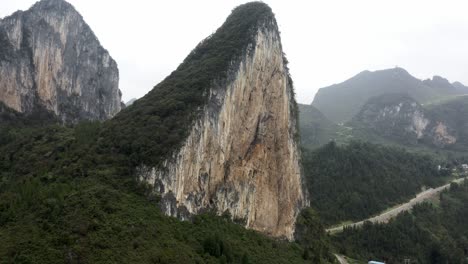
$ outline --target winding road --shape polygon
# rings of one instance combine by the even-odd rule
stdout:
[[[363,225],[367,221],[374,223],[386,223],[391,219],[395,217],[402,212],[411,210],[415,205],[423,202],[427,200],[435,197],[440,194],[443,190],[449,189],[451,183],[460,183],[467,179],[468,177],[456,179],[445,185],[435,188],[431,188],[418,194],[417,196],[406,203],[384,212],[382,214],[357,222],[349,224],[345,224],[340,226],[331,228],[326,230],[330,234],[342,232],[345,227],[357,227]]]

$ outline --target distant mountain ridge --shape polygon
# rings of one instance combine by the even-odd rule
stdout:
[[[136,101],[139,100],[137,98],[133,98],[131,99],[125,103],[126,108],[127,107],[131,105]]]
[[[357,132],[370,133],[380,137],[385,138],[401,144],[409,144],[413,145],[420,144],[441,148],[447,148],[465,151],[468,146],[468,121],[466,117],[468,116],[468,96],[459,96],[440,103],[423,106],[409,96],[398,94],[387,94],[369,99],[358,114],[348,124]]]
[[[301,138],[301,142],[302,146],[306,147],[311,149],[319,146],[327,142],[336,138],[336,132],[340,129],[338,125],[329,120],[325,115],[312,105],[299,104],[299,119]]]
[[[373,97],[385,94],[405,94],[411,97],[421,104],[423,104],[442,97],[464,94],[468,92],[468,88],[459,82],[451,83],[447,80],[439,76],[434,76],[433,78],[422,81],[409,74],[405,69],[397,68],[375,71],[364,71],[349,79],[341,83],[319,89],[312,103],[318,109],[328,118],[336,123],[344,123],[352,119],[359,111],[366,101]]]

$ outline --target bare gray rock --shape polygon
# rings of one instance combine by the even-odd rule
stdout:
[[[121,110],[121,93],[118,88],[119,74],[116,62],[112,59],[107,50],[103,48],[93,32],[73,6],[65,1],[61,0],[42,0],[26,11],[19,11],[10,16],[0,20],[0,101],[9,107],[19,112],[30,115],[38,108],[45,109],[53,113],[64,123],[75,123],[81,120],[105,120],[112,117]]]

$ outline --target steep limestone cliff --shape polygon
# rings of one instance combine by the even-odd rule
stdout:
[[[19,112],[30,114],[38,107],[45,109],[55,114],[64,122],[69,122],[73,123],[83,119],[90,120],[105,120],[115,115],[121,108],[121,96],[118,86],[119,75],[116,62],[111,58],[109,54],[100,44],[97,38],[78,12],[68,3],[62,0],[42,0],[26,11],[19,11],[0,21],[0,101],[9,107]]]
[[[297,138],[297,109],[292,86],[282,49],[278,27],[270,9],[264,3],[252,3],[238,7],[228,19],[224,28],[236,27],[238,19],[243,19],[252,10],[258,9],[262,11],[258,17],[247,17],[255,22],[247,27],[246,31],[241,33],[250,35],[238,57],[230,57],[225,76],[212,78],[210,84],[203,92],[205,100],[198,108],[197,115],[190,124],[187,135],[177,149],[160,161],[159,165],[143,162],[138,169],[140,179],[149,182],[162,197],[161,206],[167,214],[183,218],[208,210],[214,210],[220,214],[229,212],[233,219],[243,222],[248,227],[273,236],[292,238],[294,230],[295,220],[299,211],[307,204],[301,176],[300,159]],[[205,48],[211,45],[210,41],[218,41],[225,36],[225,30],[220,30],[213,36],[204,41],[171,76],[155,88],[154,93],[164,93],[165,86],[173,80],[187,64],[196,65],[190,58],[197,55],[207,54]],[[143,98],[118,115],[116,121],[123,121],[133,112],[140,108],[150,112],[150,101]],[[207,59],[200,62],[203,67],[215,60]],[[157,120],[162,120],[165,113],[161,113]],[[175,86],[170,86],[173,95]],[[141,133],[133,126],[135,133]],[[150,118],[145,124],[151,123]],[[181,83],[180,77],[176,80]],[[192,68],[198,70],[198,66]]]

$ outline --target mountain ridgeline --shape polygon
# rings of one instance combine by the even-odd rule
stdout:
[[[340,84],[321,89],[317,94],[311,106],[301,106],[300,119],[302,146],[312,149],[323,145],[332,140],[340,144],[349,142],[353,140],[361,140],[379,143],[406,146],[411,148],[440,149],[459,152],[465,152],[468,145],[468,126],[465,119],[468,88],[459,82],[450,83],[447,79],[437,76],[423,81],[416,79],[400,68],[372,72],[366,71],[359,74],[351,79]],[[334,123],[331,119],[341,123]]]
[[[76,123],[82,120],[105,120],[112,117],[121,110],[121,94],[118,88],[119,76],[117,65],[106,50],[101,46],[97,38],[78,12],[68,3],[62,0],[45,0],[38,2],[26,11],[18,11],[0,21],[0,87],[0,101],[10,108],[27,116],[36,115],[38,111],[49,112],[63,123]]]
[[[412,76],[405,70],[401,68],[394,68],[392,69],[382,70],[373,72],[367,71],[362,72],[348,80],[342,83],[319,89],[312,104],[316,107],[328,118],[336,123],[344,123],[351,120],[360,110],[363,105],[371,98],[385,94],[405,94],[422,104],[424,104],[440,98],[468,93],[468,88],[458,82],[450,83],[445,79],[436,75],[431,79],[422,81]]]
[[[0,131],[0,262],[15,263],[288,263],[333,263],[334,259],[330,252],[329,240],[314,210],[302,210],[308,203],[300,168],[300,153],[298,149],[297,107],[294,98],[292,82],[282,50],[278,28],[272,10],[264,3],[254,2],[235,8],[222,27],[198,45],[175,71],[146,95],[106,122],[83,122],[59,111],[54,113],[63,121],[77,123],[71,126],[45,123],[29,123],[36,111],[17,111],[6,104],[0,103],[2,125]],[[46,17],[60,10],[65,18],[72,6],[61,0],[44,0],[32,7]],[[67,21],[60,20],[52,24],[61,29],[67,28]],[[38,105],[50,113],[46,104],[39,100]],[[52,87],[57,77],[45,87]],[[81,24],[73,19],[78,30]],[[298,243],[282,239],[297,239]],[[180,221],[172,216],[190,221]]]
[[[448,149],[466,153],[468,145],[468,106],[467,87],[457,82],[451,83],[441,77],[420,81],[399,68],[374,72],[364,72],[343,83],[319,90],[313,105],[297,105],[276,19],[270,7],[261,2],[251,2],[235,8],[222,26],[198,45],[173,72],[143,97],[124,106],[118,86],[118,67],[73,6],[62,0],[41,0],[26,11],[19,11],[0,21],[0,262],[11,263],[323,263],[336,263],[331,247],[359,259],[381,257],[389,261],[399,260],[404,254],[421,262],[458,263],[466,259],[466,235],[463,228],[467,185],[453,187],[450,193],[443,193],[440,209],[423,205],[391,222],[388,226],[365,224],[363,230],[347,229],[336,238],[326,234],[324,227],[348,221],[359,221],[409,199],[425,188],[435,187],[463,174],[462,168],[468,158],[459,156],[453,162],[392,147],[354,140],[358,139],[410,146],[423,145],[439,152]],[[397,253],[395,245],[410,245]],[[452,250],[443,247],[447,237]],[[381,239],[390,250],[381,250]],[[401,244],[402,236],[410,242]]]
[[[298,149],[297,111],[292,84],[282,49],[277,23],[270,8],[263,3],[255,2],[236,7],[221,27],[211,36],[200,43],[174,72],[144,97],[124,110],[106,125],[106,137],[117,151],[130,155],[138,177],[153,186],[162,196],[161,208],[169,215],[187,218],[194,214],[213,209],[220,213],[227,212],[235,219],[249,227],[271,235],[292,238],[295,220],[299,212],[306,204],[299,164],[300,156]]]
[[[299,121],[300,125],[301,145],[309,149],[313,149],[319,147],[327,142],[337,139],[338,133],[342,128],[325,117],[318,109],[311,105],[299,104]]]

